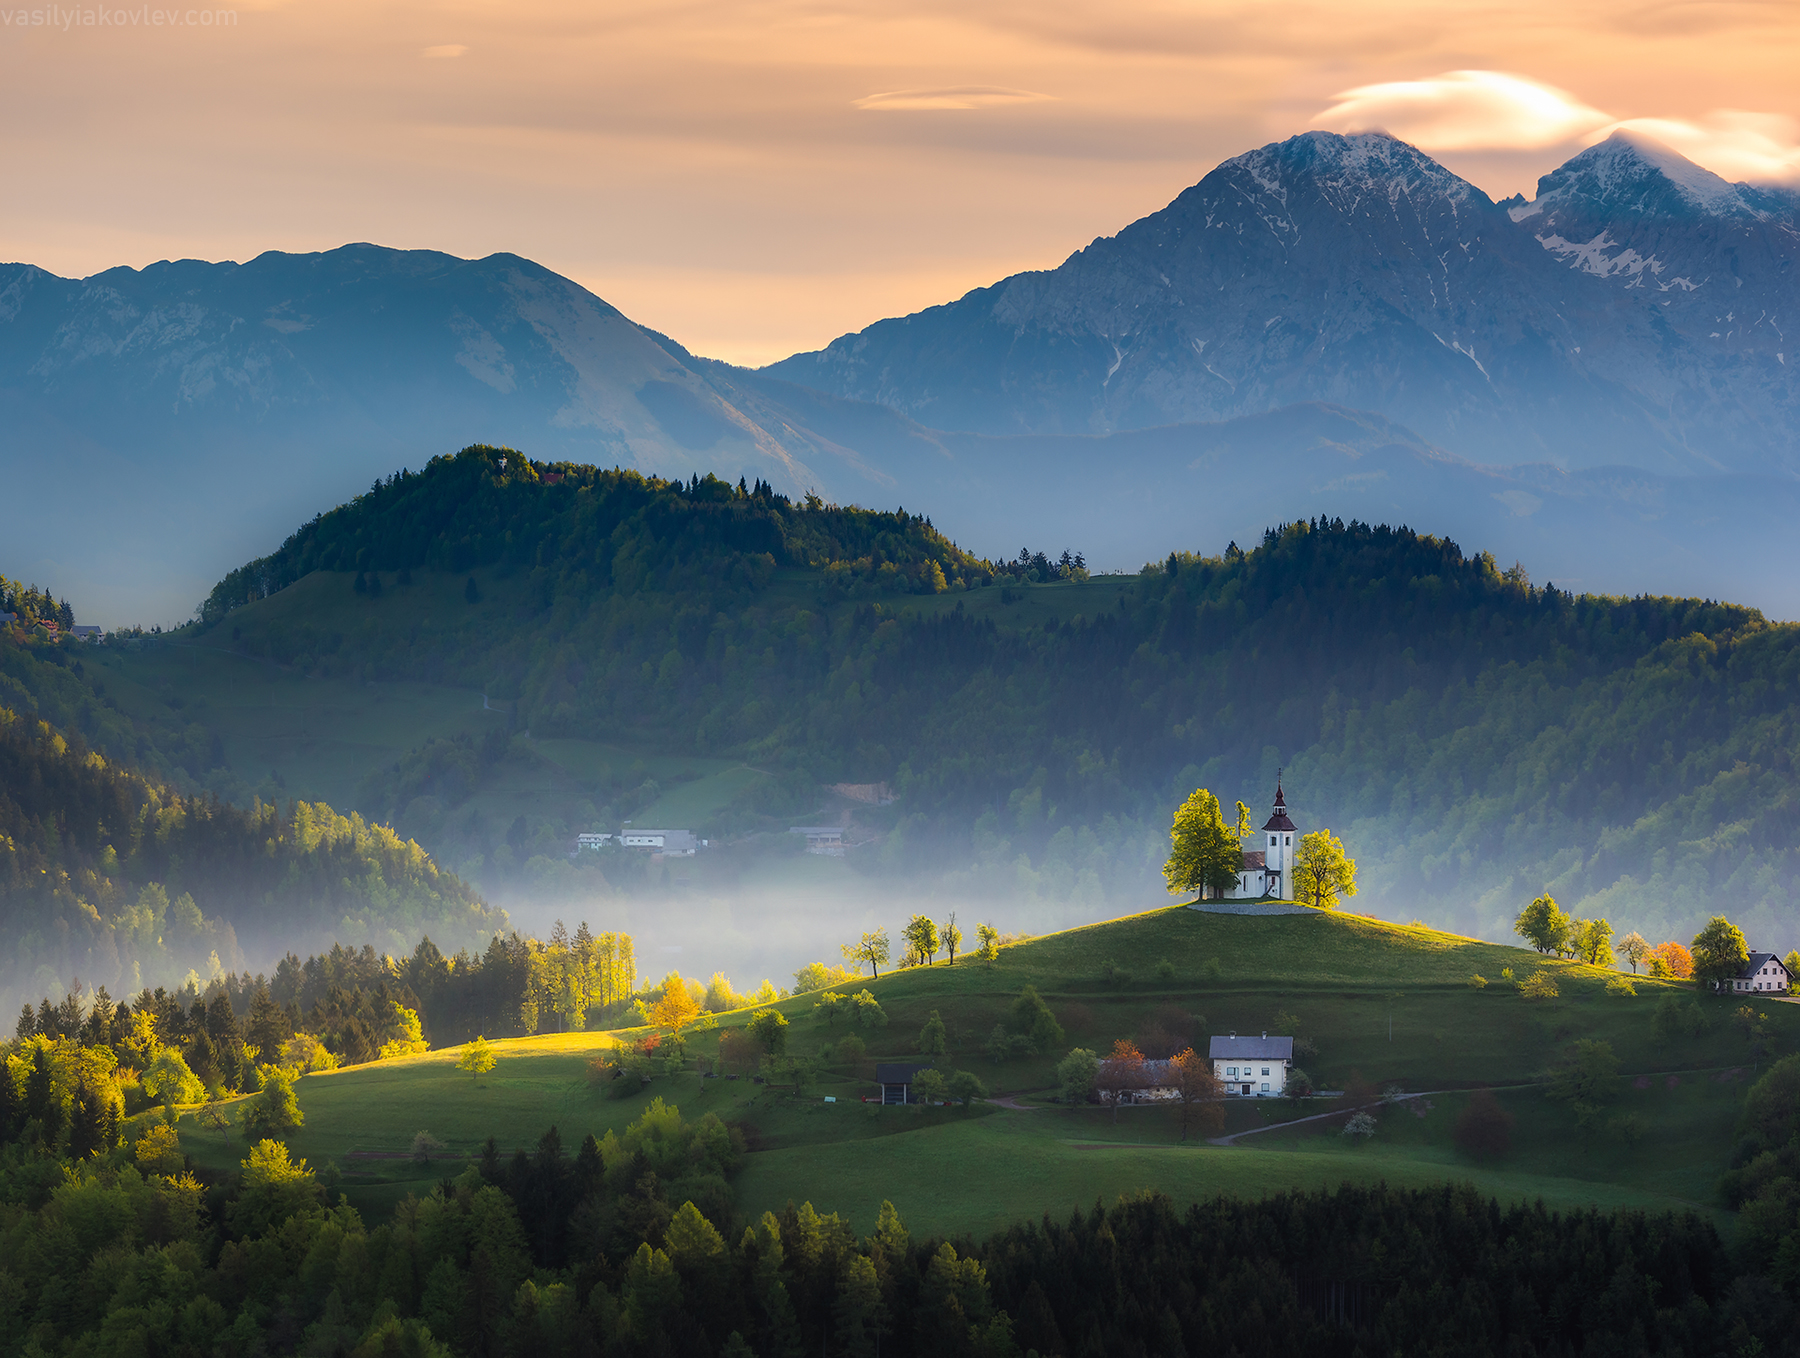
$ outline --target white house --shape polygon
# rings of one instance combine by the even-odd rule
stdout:
[[[694,856],[698,842],[692,832],[687,830],[629,829],[621,832],[620,841],[623,847],[645,849],[668,856]]]
[[[1792,987],[1792,978],[1784,962],[1773,953],[1751,952],[1743,970],[1735,977],[1718,984],[1718,990],[1734,993],[1787,993]]]
[[[611,833],[580,833],[577,838],[577,846],[579,851],[598,851],[610,845],[614,837]]]
[[[1235,1034],[1211,1039],[1209,1053],[1214,1075],[1221,1083],[1227,1096],[1250,1097],[1272,1097],[1283,1093],[1288,1072],[1292,1065],[1294,1039],[1290,1036],[1271,1037],[1266,1033],[1259,1037],[1239,1037]]]

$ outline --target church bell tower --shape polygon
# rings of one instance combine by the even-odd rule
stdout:
[[[1294,900],[1293,867],[1297,829],[1288,815],[1279,774],[1278,783],[1271,816],[1263,828],[1260,847],[1263,851],[1268,872],[1268,895],[1283,900]]]

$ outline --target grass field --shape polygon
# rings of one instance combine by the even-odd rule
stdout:
[[[1686,989],[1646,983],[1634,998],[1605,994],[1603,972],[1571,963],[1542,962],[1562,984],[1562,999],[1527,1002],[1509,987],[1469,988],[1467,975],[1540,966],[1533,953],[1345,916],[1228,917],[1175,907],[1007,947],[997,963],[906,969],[866,983],[890,1015],[889,1027],[868,1032],[868,1059],[910,1056],[927,1013],[938,1009],[951,1032],[950,1066],[975,1070],[993,1089],[1026,1096],[1024,1107],[920,1110],[862,1105],[868,1070],[834,1066],[807,1098],[745,1080],[663,1077],[630,1099],[609,1099],[587,1081],[587,1067],[619,1034],[574,1034],[497,1043],[501,1065],[481,1081],[455,1071],[452,1051],[306,1077],[298,1087],[307,1125],[291,1139],[296,1154],[338,1165],[351,1202],[376,1215],[455,1168],[491,1134],[505,1151],[528,1146],[553,1122],[568,1146],[631,1122],[653,1096],[746,1125],[756,1147],[737,1185],[746,1212],[804,1199],[868,1229],[883,1198],[894,1201],[915,1231],[984,1233],[1007,1222],[1153,1188],[1184,1200],[1362,1180],[1415,1185],[1462,1177],[1505,1199],[1700,1209],[1723,1221],[1713,1196],[1748,1079],[1745,1043],[1725,1016],[1735,1002],[1707,1003],[1715,1022],[1707,1034],[1663,1047],[1651,1035],[1650,1013],[1661,996]],[[1269,1027],[1280,1012],[1319,1045],[1316,1075],[1325,1085],[1397,1083],[1429,1097],[1380,1107],[1377,1134],[1365,1146],[1347,1144],[1337,1120],[1271,1130],[1229,1147],[1180,1143],[1170,1108],[1072,1109],[1042,1104],[1056,1056],[996,1065],[980,1054],[981,1040],[1026,983],[1038,987],[1076,1044],[1097,1047],[1187,1018],[1186,1040]],[[1610,1040],[1623,1066],[1616,1112],[1637,1114],[1645,1133],[1635,1140],[1584,1131],[1533,1082],[1577,1036]],[[1450,1130],[1469,1090],[1491,1085],[1516,1119],[1513,1151],[1496,1165],[1472,1164],[1452,1146]],[[815,995],[784,1001],[793,1052],[818,1053],[842,1033],[811,1018]],[[1231,1104],[1227,1129],[1238,1132],[1337,1106],[1277,1100]],[[200,1162],[227,1169],[243,1151],[186,1120],[184,1142]],[[1800,1047],[1800,1006],[1767,1005],[1778,1051]],[[447,1143],[447,1159],[419,1168],[403,1155],[420,1129]],[[1108,986],[1099,971],[1107,960],[1150,979]],[[690,1053],[709,1054],[720,1031],[689,1030]],[[748,1020],[742,1012],[720,1016],[720,1030]],[[1176,975],[1157,979],[1154,965],[1167,959]]]

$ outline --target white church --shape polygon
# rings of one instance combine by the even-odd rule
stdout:
[[[1235,895],[1239,899],[1294,900],[1293,868],[1297,830],[1288,813],[1279,777],[1271,816],[1259,834],[1254,832],[1244,843],[1258,847],[1244,849]],[[1217,892],[1203,890],[1201,899],[1218,899]]]

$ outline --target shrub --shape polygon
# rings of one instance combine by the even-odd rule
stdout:
[[[1467,983],[1472,989],[1479,990],[1485,989],[1489,984],[1485,977],[1478,974],[1472,974],[1468,979]]]
[[[1210,957],[1201,965],[1200,972],[1202,979],[1210,981],[1220,979],[1224,973],[1221,961],[1216,957]]]
[[[1158,980],[1165,983],[1173,980],[1175,975],[1175,968],[1172,962],[1166,958],[1158,962],[1155,970],[1155,974]]]
[[[1102,964],[1102,975],[1107,984],[1117,986],[1125,986],[1131,982],[1132,976],[1130,971],[1120,967],[1113,960],[1108,960]]]
[[[1617,996],[1630,997],[1636,994],[1635,987],[1627,977],[1621,976],[1615,976],[1608,980],[1605,987],[1606,993]]]
[[[442,1152],[445,1148],[444,1142],[427,1130],[419,1130],[413,1139],[411,1147],[414,1162],[421,1166],[429,1164],[434,1154]]]
[[[1530,999],[1551,999],[1558,998],[1560,993],[1555,979],[1550,973],[1541,969],[1533,973],[1518,984],[1519,993],[1524,997]]]
[[[943,1074],[932,1067],[918,1071],[913,1077],[911,1087],[913,1101],[923,1103],[941,1103],[947,1101],[949,1095],[947,1082]]]
[[[959,1070],[952,1074],[948,1083],[949,1097],[967,1108],[972,1102],[986,1099],[988,1091],[982,1081],[970,1071]]]
[[[1696,1038],[1703,1035],[1709,1027],[1708,1019],[1698,1003],[1691,999],[1684,1000],[1674,995],[1664,995],[1652,1015],[1652,1034],[1659,1043],[1666,1044],[1679,1038]]]
[[[837,1042],[835,1049],[835,1058],[838,1063],[844,1065],[856,1065],[862,1061],[866,1053],[866,1045],[861,1038],[854,1033],[848,1033]]]
[[[1377,1126],[1376,1119],[1367,1111],[1359,1111],[1348,1119],[1341,1134],[1363,1143],[1376,1132]]]
[[[1011,1032],[1005,1024],[996,1024],[985,1044],[983,1050],[989,1059],[997,1063],[1034,1054],[1036,1049],[1029,1035]]]
[[[859,1026],[865,1028],[881,1028],[887,1026],[888,1017],[871,991],[864,989],[851,997],[851,1008]]]
[[[1099,1059],[1093,1051],[1083,1048],[1074,1048],[1056,1066],[1059,1096],[1064,1103],[1084,1104],[1092,1100],[1099,1069]]]
[[[1316,1088],[1311,1076],[1299,1067],[1289,1069],[1285,1084],[1285,1091],[1290,1097],[1299,1098],[1311,1097]]]

